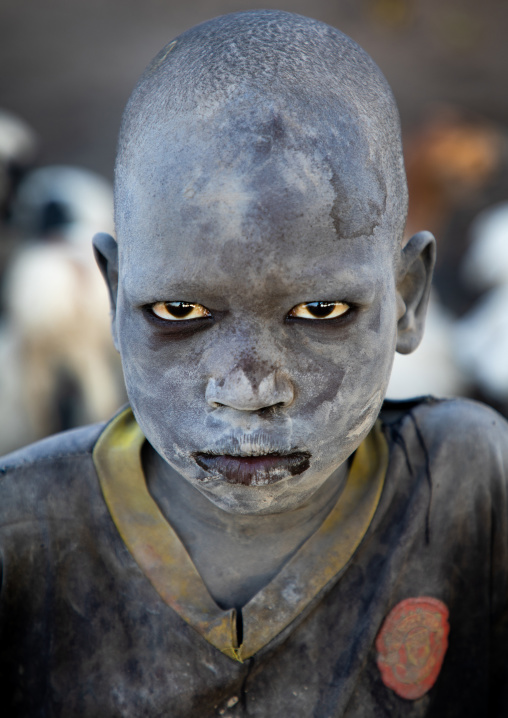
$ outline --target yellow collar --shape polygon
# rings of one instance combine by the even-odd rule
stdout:
[[[164,601],[209,642],[229,657],[241,662],[255,654],[291,623],[347,564],[363,539],[372,520],[380,499],[388,462],[388,448],[378,423],[356,451],[346,484],[336,504],[321,526],[300,548],[273,579],[242,608],[243,643],[237,646],[236,613],[235,609],[221,610],[212,598],[180,539],[164,517],[147,489],[141,464],[140,451],[145,438],[128,407],[107,425],[94,447],[93,458],[106,504],[123,541],[140,568]]]

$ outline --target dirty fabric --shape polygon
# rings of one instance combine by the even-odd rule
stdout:
[[[508,478],[508,427],[497,414],[470,402],[425,400],[385,405],[380,418],[390,457],[378,506],[354,555],[281,631],[243,663],[219,650],[162,598],[124,542],[105,502],[92,454],[104,427],[96,426],[60,435],[6,457],[2,463],[0,483],[0,545],[3,577],[0,599],[0,680],[5,716],[124,716],[128,717],[287,716],[306,718],[400,716],[467,717],[508,715],[508,514],[506,486]],[[430,598],[447,609],[450,629],[446,654],[433,686],[421,698],[406,699],[386,685],[378,666],[376,641],[390,613],[414,598]]]
[[[213,600],[179,537],[166,520],[149,492],[144,479],[141,456],[144,437],[129,407],[122,412],[106,427],[94,448],[93,457],[103,493],[114,522],[124,542],[140,567],[164,601],[211,643],[227,655],[241,662],[257,653],[294,620],[349,561],[368,529],[379,502],[386,474],[388,450],[379,422],[356,451],[345,487],[335,505],[319,528],[283,567],[276,576],[237,612],[233,609],[223,610]]]

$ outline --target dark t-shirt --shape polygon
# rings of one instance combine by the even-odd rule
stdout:
[[[292,622],[243,664],[217,649],[164,601],[126,547],[104,499],[91,453],[103,427],[91,427],[50,438],[5,458],[0,467],[0,546],[2,569],[0,604],[0,677],[3,715],[108,718],[241,716],[306,718],[445,717],[508,716],[508,425],[489,409],[470,402],[425,400],[384,406],[381,417],[389,451],[389,463],[379,504],[361,543],[347,563]],[[448,647],[441,667],[439,655],[447,646],[442,626],[434,626],[413,600],[424,597],[447,609],[449,626]],[[379,669],[380,634],[388,642],[396,637],[395,688]],[[414,700],[400,695],[410,663],[413,688],[429,680],[430,690]],[[401,605],[415,625],[401,637]]]

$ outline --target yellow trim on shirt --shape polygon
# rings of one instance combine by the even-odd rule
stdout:
[[[93,458],[106,504],[123,541],[138,565],[164,601],[209,642],[229,657],[241,662],[257,653],[292,622],[348,563],[368,530],[380,500],[388,462],[388,448],[378,423],[356,451],[346,484],[336,504],[319,529],[307,540],[274,578],[243,607],[243,641],[240,647],[236,645],[236,613],[235,609],[223,610],[215,603],[179,537],[165,518],[147,489],[143,472],[140,453],[145,439],[131,411],[128,407],[107,425],[94,447]]]

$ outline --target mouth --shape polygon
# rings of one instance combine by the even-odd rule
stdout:
[[[225,454],[218,455],[202,453],[195,454],[194,459],[198,465],[214,477],[220,478],[231,484],[239,484],[247,486],[260,486],[275,483],[285,478],[303,473],[310,465],[310,454],[306,452],[295,452],[288,454],[279,454],[275,453],[252,456],[233,455]]]

